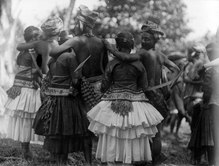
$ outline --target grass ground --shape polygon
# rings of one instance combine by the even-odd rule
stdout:
[[[10,139],[2,139],[4,138],[0,139],[0,166],[56,166],[56,164],[51,162],[49,159],[49,154],[47,151],[43,150],[42,145],[36,144],[31,144],[31,149],[33,153],[34,158],[32,161],[28,161],[28,162],[22,159],[21,148],[19,142],[14,141]],[[189,138],[189,132],[188,125],[184,122],[180,129],[180,139],[176,139],[175,135],[170,134],[168,128],[164,128],[164,130],[162,134],[163,148],[163,153],[169,158],[163,163],[159,165],[161,166],[186,166],[190,165],[189,162],[190,155],[186,147],[187,147],[188,142]],[[67,165],[79,166],[83,166],[85,161],[82,153],[72,153],[74,154],[70,154],[71,160],[70,159]],[[94,163],[95,164],[92,165],[97,166],[99,162],[93,158]],[[95,156],[95,147],[93,150],[93,157]]]

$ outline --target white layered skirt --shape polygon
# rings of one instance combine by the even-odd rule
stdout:
[[[32,127],[33,121],[36,115],[36,113],[41,105],[40,92],[40,90],[37,90],[29,88],[22,88],[21,90],[21,94],[14,99],[9,98],[6,103],[5,106],[5,115],[7,115],[9,119],[8,127],[7,132],[7,137],[17,141],[26,142],[34,141],[38,141],[42,140],[42,137],[35,135],[33,130]]]
[[[125,163],[131,163],[134,161],[152,161],[151,149],[149,143],[150,138],[154,137],[157,132],[156,125],[160,123],[163,119],[162,115],[150,104],[146,102],[132,102],[133,110],[124,116],[117,113],[111,109],[111,105],[112,101],[102,101],[89,111],[87,115],[90,121],[89,130],[91,131],[99,137],[97,149],[96,154],[96,158],[100,158],[102,162],[112,162],[117,161]]]

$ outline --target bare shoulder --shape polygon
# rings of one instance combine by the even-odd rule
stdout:
[[[105,45],[104,44],[102,39],[96,36],[90,37],[85,37],[84,35],[84,39],[85,41],[89,41],[90,43],[97,44],[101,46]]]
[[[73,37],[64,42],[62,45],[66,45],[71,47],[75,49],[76,50],[78,50],[81,46],[83,43],[83,41],[80,36],[76,36],[74,37]]]
[[[78,36],[74,36],[76,37],[73,37],[67,40],[71,41],[80,42],[81,40],[82,39]]]
[[[43,48],[44,49],[49,47],[49,43],[48,42],[43,40],[39,40],[36,44],[36,48],[40,50],[41,49]]]
[[[158,61],[162,64],[167,61],[170,61],[165,54],[160,51],[156,51],[156,56]]]
[[[156,58],[155,54],[151,52],[144,49],[140,49],[138,52],[139,56],[140,54],[141,59],[148,60],[155,60]]]

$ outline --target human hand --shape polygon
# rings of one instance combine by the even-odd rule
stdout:
[[[113,46],[105,39],[104,38],[103,42],[105,46],[107,49],[108,50],[111,52],[114,50]]]

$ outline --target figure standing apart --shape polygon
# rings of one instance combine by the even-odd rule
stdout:
[[[5,105],[5,110],[6,108],[5,114],[9,116],[8,131],[7,135],[8,137],[21,142],[22,149],[23,155],[25,159],[31,159],[32,155],[29,148],[30,141],[38,141],[39,137],[35,135],[32,129],[32,125],[35,117],[38,110],[41,105],[39,85],[40,76],[40,71],[36,69],[37,67],[35,64],[37,55],[33,52],[31,54],[28,50],[20,52],[17,58],[17,62],[18,68],[15,78],[13,86],[7,91],[8,95],[8,100]],[[25,29],[24,34],[24,38],[27,43],[33,41],[38,40],[40,35],[40,30],[36,27],[30,26]]]
[[[214,120],[218,120],[218,117],[215,119],[214,115],[218,115],[219,114],[215,114],[218,110],[218,95],[219,97],[218,88],[218,67],[212,67],[214,68],[209,68],[205,70],[203,67],[200,71],[200,68],[198,72],[202,79],[203,102],[201,106],[200,112],[198,116],[193,118],[196,118],[193,131],[192,132],[190,140],[188,147],[192,152],[193,156],[192,157],[193,161],[196,164],[200,165],[202,161],[201,160],[203,156],[204,155],[208,155],[206,156],[208,163],[208,165],[214,165],[215,163],[214,159],[215,145],[215,132],[216,126],[214,126],[215,121]],[[198,56],[203,56],[203,61],[198,65],[202,65],[202,66],[210,61],[214,60],[216,57],[210,51],[206,52],[205,48],[202,48],[203,52],[199,51],[201,55]],[[207,49],[211,47],[211,45],[207,45]]]

